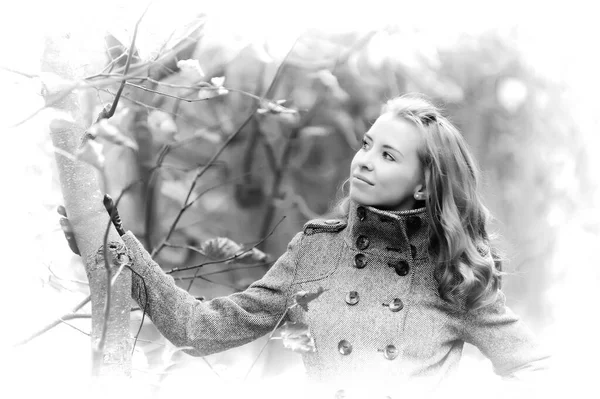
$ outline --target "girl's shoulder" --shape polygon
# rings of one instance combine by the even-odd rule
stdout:
[[[306,235],[312,235],[320,233],[336,233],[341,231],[346,228],[347,224],[346,220],[339,218],[323,219],[325,218],[317,218],[308,221],[304,224],[303,229],[303,233]]]

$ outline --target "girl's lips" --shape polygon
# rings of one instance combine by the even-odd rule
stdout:
[[[354,175],[353,178],[354,180],[362,183],[365,184],[372,186],[373,184],[367,180],[359,176]]]

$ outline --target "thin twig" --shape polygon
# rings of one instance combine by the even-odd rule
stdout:
[[[61,320],[62,323],[76,330],[89,337],[91,334],[84,331],[67,322],[63,320]]]
[[[134,342],[132,346],[132,355],[133,355],[138,338],[144,323],[146,312],[147,314],[148,296],[146,283],[142,276],[139,274],[129,266],[128,267],[132,273],[133,273],[140,278],[143,284],[144,290],[145,299],[144,303],[144,307],[142,316],[138,330],[135,336]]]
[[[283,180],[283,176],[286,170],[288,163],[288,159],[291,155],[293,142],[295,141],[302,127],[309,123],[316,113],[320,106],[323,100],[323,96],[321,94],[307,113],[303,115],[302,119],[296,127],[294,127],[286,142],[284,144],[283,152],[272,182],[271,189],[271,200],[268,204],[266,214],[262,226],[261,233],[264,233],[268,228],[275,212],[275,205],[273,201],[273,198],[279,197],[280,186]],[[339,53],[338,59],[332,69],[334,73],[341,61],[341,56]]]
[[[47,268],[54,277],[59,280],[69,282],[76,283],[84,285],[89,285],[89,283],[85,281],[76,280],[72,279],[67,279],[59,276],[52,270],[51,265],[52,264],[48,264],[47,267]]]
[[[65,98],[70,95],[72,91],[76,89],[93,87],[95,88],[106,85],[107,86],[111,85],[115,83],[115,79],[111,78],[110,79],[96,83],[93,85],[83,82],[73,82],[69,87],[63,88],[58,96],[51,101],[46,103],[41,107],[36,110],[31,114],[20,121],[8,127],[10,128],[15,128],[23,124],[32,119],[45,109],[51,107]],[[117,80],[125,81],[130,77],[124,76]],[[17,73],[24,74],[16,71],[11,71]],[[136,73],[138,72],[136,69]]]
[[[261,101],[270,101],[264,98],[245,91],[243,90],[235,89],[223,86],[224,87],[208,86],[195,86],[173,85],[168,86],[174,87],[176,86],[188,89],[192,92],[196,90],[211,90],[216,91],[220,89],[225,89],[231,92],[236,92],[256,100]],[[191,98],[183,97],[171,94],[139,85],[130,82],[126,82],[126,85],[148,92],[188,102],[198,102],[210,100],[217,98],[218,96],[206,98]],[[157,82],[158,85],[162,83],[149,78],[145,79],[152,81]]]
[[[171,144],[164,144],[160,150],[156,164],[147,171],[149,175],[147,184],[145,185],[146,189],[145,195],[144,235],[146,245],[146,248],[152,248],[151,230],[152,228],[152,214],[154,201],[154,194],[153,190],[154,186],[154,179],[156,175],[156,171],[161,168],[165,158],[172,148]]]
[[[151,2],[150,2],[136,23],[134,30],[131,44],[129,50],[128,56],[123,75],[127,75],[130,67],[133,56],[138,29],[139,25],[150,6]],[[126,80],[123,80],[118,90],[114,100],[111,108],[107,114],[107,119],[113,116],[116,110],[117,105],[122,92],[126,84]]]
[[[49,324],[38,331],[34,333],[27,338],[21,341],[14,345],[15,347],[23,345],[36,338],[58,325],[66,318],[73,314],[90,302],[92,296],[88,296],[73,308],[66,314],[58,318],[54,321]]]
[[[217,188],[224,186],[242,178],[248,175],[253,174],[249,172],[234,177],[227,180],[216,185],[210,187],[198,194],[198,196],[188,203],[183,209],[184,211],[191,207],[197,201],[204,195],[208,192]],[[162,148],[158,158],[157,165],[156,165],[150,169],[150,178],[152,178],[154,172],[160,168],[171,167],[162,163],[169,149],[175,148],[175,145],[167,145]],[[216,166],[218,164],[222,162],[219,161],[212,162],[212,166]],[[199,165],[193,169],[188,170],[191,171],[200,167],[203,165]],[[163,241],[162,245],[167,246],[167,242]],[[205,165],[211,166],[209,162]]]
[[[191,245],[179,245],[166,242],[164,245],[167,247],[181,249],[186,249],[200,254],[206,256],[205,252],[201,249]]]
[[[244,382],[245,382],[251,371],[260,357],[266,347],[269,343],[274,334],[277,329],[277,328],[287,314],[288,311],[297,305],[295,303],[293,306],[287,307],[282,315],[279,319],[274,328],[271,332],[268,339],[267,340],[263,346],[247,372],[244,378]]]
[[[161,108],[148,105],[142,102],[131,98],[125,95],[121,95],[121,98],[146,109],[147,110],[157,110],[165,112],[175,117],[177,117],[187,121],[193,124],[198,121],[190,117],[182,114],[165,111]],[[97,89],[107,93],[113,96],[117,94],[107,89]]]
[[[74,88],[76,88],[76,85],[63,90],[60,96],[56,97],[51,101],[38,109],[24,119],[8,128],[15,128],[23,124],[32,119],[45,109],[50,107],[62,100],[69,95]]]
[[[271,236],[280,223],[284,220],[286,216],[283,216],[281,219],[273,228],[268,234],[251,247],[235,255],[228,258],[214,261],[210,261],[199,265],[180,268],[175,268],[170,270],[165,273],[170,274],[177,272],[181,272],[183,271],[197,269],[206,265],[211,264],[221,263],[237,259],[244,254],[248,252],[253,250],[255,247],[259,245],[269,237]]]
[[[97,360],[102,358],[108,327],[108,322],[110,314],[112,285],[116,282],[116,280],[120,273],[126,265],[126,262],[123,263],[113,277],[111,268],[108,259],[108,237],[110,230],[110,228],[114,215],[112,213],[108,219],[103,239],[103,259],[107,275],[107,290],[104,311],[104,319],[100,339],[94,350],[94,356],[98,356]],[[114,204],[113,212],[116,212],[116,210],[120,201],[125,194],[142,180],[138,180],[131,183],[123,189]]]
[[[39,75],[33,74],[29,74],[21,71],[15,70],[11,68],[4,66],[0,65],[0,69],[23,76],[31,79],[32,78],[39,78]]]
[[[66,315],[61,318],[61,321],[65,321],[77,319],[91,319],[93,315],[89,314],[69,314],[71,315]]]
[[[247,117],[240,127],[231,135],[227,139],[203,169],[198,172],[189,189],[185,200],[184,205],[171,225],[166,237],[163,241],[163,243],[168,241],[181,217],[187,208],[186,207],[190,197],[197,183],[197,180],[205,173],[208,168],[221,154],[229,144],[243,129],[249,122],[251,120],[258,109],[256,106]],[[291,53],[299,38],[298,36],[283,61],[279,66],[271,83],[266,93],[270,92],[281,75],[281,72],[285,64],[285,60]],[[154,250],[152,252],[151,256],[154,257],[165,247],[162,244]]]

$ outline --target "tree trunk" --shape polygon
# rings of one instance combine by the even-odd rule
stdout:
[[[131,373],[131,344],[129,324],[130,318],[131,275],[127,267],[122,270],[111,289],[109,313],[103,349],[99,344],[105,324],[105,307],[107,300],[107,274],[103,253],[101,249],[109,219],[103,205],[97,170],[88,164],[65,155],[63,153],[75,154],[81,142],[85,130],[83,117],[77,92],[72,92],[50,106],[63,113],[51,122],[50,131],[53,144],[57,149],[56,159],[63,198],[68,217],[72,225],[76,241],[85,266],[90,286],[92,309],[92,376],[130,377]],[[42,71],[54,74],[69,81],[76,81],[82,65],[76,65],[76,60],[81,58],[68,35],[47,37],[41,67]],[[114,253],[125,251],[125,246],[111,224],[108,239],[110,274],[115,275],[119,265],[115,261]],[[46,84],[44,94],[47,103],[61,97],[59,85]]]

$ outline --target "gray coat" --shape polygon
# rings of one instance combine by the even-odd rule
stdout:
[[[285,252],[264,276],[242,292],[199,302],[181,288],[152,260],[139,241],[129,231],[123,238],[133,257],[133,268],[146,282],[148,295],[146,299],[141,280],[134,275],[132,295],[143,308],[146,303],[149,317],[166,338],[177,346],[191,346],[190,355],[204,356],[245,344],[272,331],[288,306],[293,305],[293,294],[301,290],[315,291],[320,286],[327,290],[308,305],[308,312],[296,305],[283,320],[308,323],[317,351],[302,354],[309,380],[342,387],[357,381],[374,381],[392,391],[402,388],[404,383],[424,382],[433,387],[454,372],[461,357],[464,341],[473,344],[492,361],[495,373],[509,377],[545,368],[549,356],[538,344],[531,331],[505,304],[505,296],[501,292],[495,305],[476,311],[452,310],[439,296],[433,274],[434,265],[428,254],[427,214],[425,208],[399,212],[389,212],[351,202],[349,220],[311,220],[293,237]]]

